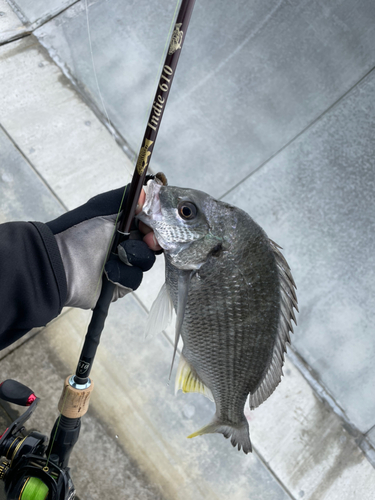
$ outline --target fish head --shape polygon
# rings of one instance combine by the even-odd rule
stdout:
[[[146,186],[146,198],[142,211],[137,218],[153,229],[156,239],[174,266],[180,269],[193,270],[199,269],[206,261],[208,254],[220,244],[220,237],[215,235],[210,220],[210,216],[217,201],[206,193],[196,190],[170,186],[163,186],[158,179],[152,179]]]

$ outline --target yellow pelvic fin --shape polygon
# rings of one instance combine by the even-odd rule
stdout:
[[[237,424],[233,424],[229,422],[222,421],[215,416],[212,421],[212,422],[194,433],[188,436],[188,438],[193,438],[204,434],[213,433],[222,433],[227,438],[231,438],[231,444],[235,447],[237,446],[239,451],[242,448],[245,454],[246,454],[252,451],[252,447],[249,434],[249,425],[244,415],[243,420]]]
[[[193,433],[186,437],[190,439],[201,435],[205,433],[206,432],[200,432],[203,430],[201,429]]]
[[[205,434],[211,433],[220,432],[219,425],[214,421],[209,424],[205,426],[197,431],[187,436],[188,439],[192,438]]]
[[[189,364],[181,354],[180,358],[175,381],[175,394],[181,389],[185,393],[192,392],[201,393],[212,401],[213,401],[213,397],[211,391],[200,379],[196,373],[192,369]]]
[[[191,438],[198,437],[196,436],[202,435],[200,431],[196,431],[196,432],[191,434],[188,436],[186,437],[190,439]]]

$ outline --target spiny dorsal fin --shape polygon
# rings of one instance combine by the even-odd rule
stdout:
[[[293,320],[297,325],[293,309],[294,308],[298,311],[295,289],[296,287],[288,264],[284,257],[281,253],[277,244],[270,239],[270,245],[275,257],[279,276],[280,286],[280,311],[278,331],[273,351],[272,359],[269,367],[260,385],[254,393],[250,394],[249,401],[250,409],[256,408],[270,396],[280,382],[282,374],[282,370],[287,343],[290,343],[290,336],[289,332],[293,330],[291,322]]]
[[[175,381],[175,394],[181,389],[185,393],[192,392],[201,393],[212,401],[213,401],[213,397],[210,389],[203,383],[195,372],[191,368],[189,364],[181,354],[180,358]]]

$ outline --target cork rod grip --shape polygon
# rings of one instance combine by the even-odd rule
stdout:
[[[63,391],[58,404],[58,408],[61,414],[69,418],[77,418],[81,417],[86,414],[88,410],[91,393],[95,384],[91,380],[91,384],[88,388],[81,390],[73,388],[69,383],[69,377],[67,377],[64,383]]]

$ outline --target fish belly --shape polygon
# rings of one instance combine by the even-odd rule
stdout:
[[[228,261],[220,265],[204,266],[200,272],[192,275],[181,333],[184,345],[182,353],[186,360],[204,384],[211,390],[216,406],[216,417],[236,425],[244,420],[244,407],[248,394],[254,391],[261,381],[263,374],[269,365],[276,336],[276,325],[272,324],[273,301],[262,299],[263,291],[257,286],[251,288],[244,278],[243,273],[234,262]],[[176,270],[170,269],[167,275],[172,299],[176,306],[177,294],[176,289],[177,277]]]

